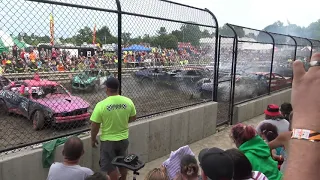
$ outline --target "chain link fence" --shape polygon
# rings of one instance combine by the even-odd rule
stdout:
[[[168,1],[151,0],[147,1],[136,1],[100,0],[92,2],[81,0],[3,0],[0,6],[5,16],[0,21],[1,28],[0,32],[1,76],[0,111],[0,152],[12,150],[19,150],[23,147],[40,143],[56,138],[88,131],[90,114],[97,103],[106,98],[104,83],[109,77],[117,77],[121,84],[120,93],[132,99],[136,106],[138,118],[143,118],[213,100],[213,96],[202,97],[199,88],[199,82],[205,78],[214,79],[214,72],[206,67],[215,62],[216,58],[216,31],[217,23],[213,14],[207,10],[192,7]]]
[[[0,152],[18,151],[28,146],[37,144],[57,138],[88,131],[90,114],[96,103],[106,98],[104,83],[109,77],[117,77],[121,84],[120,92],[134,101],[139,119],[210,101],[218,101],[218,124],[231,122],[234,105],[260,97],[291,86],[292,76],[292,60],[299,59],[309,62],[312,53],[320,52],[320,41],[267,32],[250,28],[228,24],[230,35],[218,37],[218,21],[208,9],[201,9],[165,0],[132,1],[118,0],[99,0],[91,2],[83,0],[3,0],[0,5],[3,16],[0,20],[0,58],[1,62],[0,71]]]

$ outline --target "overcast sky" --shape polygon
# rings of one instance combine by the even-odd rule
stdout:
[[[220,24],[218,25],[222,25],[228,22],[233,24],[255,28],[262,29],[278,20],[286,23],[288,18],[290,23],[295,24],[302,26],[308,26],[312,22],[317,21],[320,17],[319,11],[320,1],[318,0],[307,0],[303,1],[293,0],[267,0],[269,1],[261,0],[172,0],[177,2],[194,6],[202,8],[207,8],[213,12],[217,17]]]
[[[108,25],[113,35],[117,35],[117,14],[77,8],[65,7],[21,0],[0,0],[0,29],[7,33],[16,35],[21,32],[25,32],[29,34],[34,33],[40,35],[49,35],[49,14],[52,12],[55,18],[55,37],[70,37],[76,34],[78,30],[86,26],[93,28],[96,23],[97,29]],[[306,26],[320,18],[318,5],[320,5],[320,0],[293,1],[285,0],[271,0],[267,1],[257,0],[172,0],[177,2],[203,8],[208,8],[216,15],[220,26],[228,22],[234,24],[258,29],[262,29],[278,20],[286,23],[288,19],[292,23],[302,26]],[[176,20],[196,22],[205,25],[214,25],[212,18],[208,13],[189,9],[173,5],[156,0],[121,0],[122,10],[128,12],[144,14],[151,16],[163,17]],[[142,36],[146,34],[154,35],[160,27],[166,27],[168,32],[179,29],[182,24],[145,18],[123,15],[123,32],[129,32],[134,36]],[[115,0],[97,0],[93,1],[83,0],[52,0],[108,9],[116,9]],[[206,29],[213,33],[214,28],[201,27],[201,30]]]

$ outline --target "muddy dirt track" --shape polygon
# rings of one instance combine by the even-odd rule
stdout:
[[[138,117],[141,117],[182,107],[205,101],[203,99],[197,98],[191,96],[192,92],[186,89],[176,90],[166,87],[154,85],[148,85],[148,86],[137,83],[132,77],[124,77],[122,85],[122,94],[131,98],[135,102]],[[0,150],[16,146],[43,140],[68,133],[74,132],[88,128],[90,124],[65,124],[64,126],[52,127],[48,127],[40,131],[34,131],[32,128],[32,122],[23,117],[12,114],[4,117],[0,117]],[[91,93],[73,92],[71,90],[70,84],[67,83],[63,84],[73,95],[80,96],[91,104],[91,110],[94,108],[95,104],[105,98],[106,95],[103,89]],[[228,105],[224,105],[220,104],[218,112],[218,118],[220,122],[227,120],[228,109]]]

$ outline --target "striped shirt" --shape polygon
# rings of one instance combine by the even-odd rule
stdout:
[[[245,180],[268,180],[268,178],[262,173],[257,171],[253,171],[253,175],[252,178],[248,179],[242,179]]]
[[[162,165],[166,168],[167,172],[168,175],[170,180],[173,180],[180,171],[180,162],[183,156],[186,155],[193,155],[194,157],[194,154],[188,145],[186,146],[180,147],[178,150],[171,152],[170,157],[165,161],[164,161]]]

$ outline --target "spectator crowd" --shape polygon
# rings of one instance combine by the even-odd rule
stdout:
[[[0,73],[20,73],[25,72],[46,71],[44,72],[53,71],[71,71],[98,68],[116,68],[119,61],[116,52],[105,52],[95,48],[93,56],[88,54],[84,55],[82,51],[76,55],[65,49],[54,48],[50,49],[31,47],[27,49],[18,49],[16,44],[9,53],[3,52],[0,55],[1,64],[0,69]],[[207,48],[196,53],[196,54],[188,49],[177,49],[179,50],[172,49],[150,48],[152,51],[123,51],[122,56],[122,62],[124,67],[134,67],[138,66],[159,65],[169,66],[170,65],[187,64],[191,61],[199,60],[201,56],[205,56],[209,52]]]

